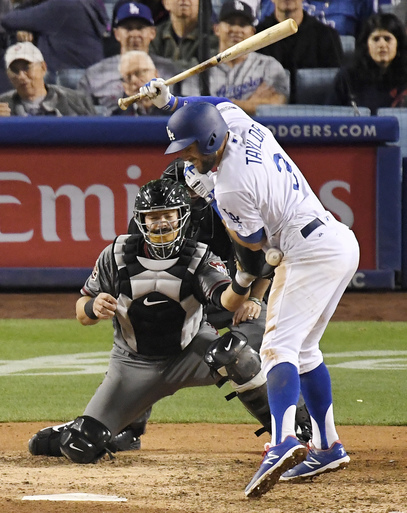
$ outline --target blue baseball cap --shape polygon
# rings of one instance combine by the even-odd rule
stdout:
[[[149,25],[154,26],[154,20],[151,11],[149,7],[143,4],[135,2],[129,2],[120,6],[117,12],[114,22],[114,26],[118,25],[123,21],[129,19],[139,19],[144,21],[148,23]]]

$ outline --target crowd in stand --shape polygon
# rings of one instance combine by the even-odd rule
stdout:
[[[221,64],[205,72],[205,80],[196,76],[174,85],[173,92],[179,95],[209,95],[229,98],[253,116],[259,105],[298,104],[298,70],[312,69],[317,83],[319,68],[332,69],[333,77],[323,103],[330,105],[354,105],[368,107],[374,115],[380,107],[407,107],[407,0],[213,0],[200,10],[200,0],[142,0],[136,2],[125,0],[46,0],[0,0],[0,116],[65,115],[161,115],[148,101],[137,103],[125,112],[117,108],[118,98],[137,93],[139,88],[154,77],[168,78],[200,62],[203,53],[210,57],[251,36],[288,18],[294,19],[298,26],[298,33],[226,64]],[[209,16],[210,33],[206,34],[202,46],[202,17]],[[350,42],[351,49],[345,49],[345,41]]]

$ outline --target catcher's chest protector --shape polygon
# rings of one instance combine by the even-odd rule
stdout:
[[[193,241],[187,241],[180,254],[175,258],[164,260],[149,259],[144,256],[144,239],[137,235],[124,235],[117,238],[113,248],[114,257],[118,269],[119,283],[119,305],[117,316],[121,326],[123,335],[128,345],[137,353],[148,356],[168,356],[180,352],[195,336],[202,320],[203,310],[202,306],[193,295],[194,274],[205,253],[205,249]]]

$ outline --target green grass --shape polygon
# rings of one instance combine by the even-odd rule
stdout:
[[[21,421],[46,421],[55,422],[69,420],[81,413],[103,377],[112,343],[112,328],[110,323],[103,323],[90,327],[84,327],[74,320],[0,320],[0,418],[2,422]],[[336,424],[407,425],[407,401],[405,396],[407,379],[407,323],[369,322],[330,323],[321,344],[332,378]],[[224,397],[232,389],[226,384],[221,390],[215,386],[181,390],[171,397],[167,397],[154,406],[151,420],[157,422],[201,422],[250,423],[254,420],[244,409],[237,399],[227,402]],[[94,374],[70,374],[74,370],[81,373],[87,365],[86,357],[80,363],[72,361],[68,355],[79,353],[102,353]],[[5,365],[26,366],[14,371],[13,375],[4,375]],[[356,352],[377,351],[374,355],[348,353]],[[393,351],[399,352],[387,355],[379,351]],[[49,355],[53,356],[52,362],[43,360]],[[64,355],[57,360],[53,355]]]

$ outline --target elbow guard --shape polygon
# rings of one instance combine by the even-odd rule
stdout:
[[[264,250],[253,251],[237,243],[236,241],[232,240],[234,252],[237,260],[244,271],[255,276],[267,279],[271,279],[274,275],[275,267],[270,265],[266,262]]]

